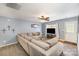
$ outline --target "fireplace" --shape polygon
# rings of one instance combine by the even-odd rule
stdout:
[[[55,28],[47,28],[47,38],[52,38],[56,37],[56,32]]]

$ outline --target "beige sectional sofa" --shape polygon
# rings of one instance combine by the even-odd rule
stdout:
[[[40,40],[43,39],[38,36],[36,36],[36,38],[32,36],[30,36],[25,33],[23,34],[18,34],[17,36],[17,40],[27,53],[31,56],[58,56],[62,54],[63,50],[63,45],[60,41],[59,43],[57,38],[56,38],[45,40]]]

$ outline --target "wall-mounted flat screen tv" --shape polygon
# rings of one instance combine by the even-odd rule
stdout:
[[[55,28],[47,28],[47,33],[55,34]]]

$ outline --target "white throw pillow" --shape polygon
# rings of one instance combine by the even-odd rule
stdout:
[[[50,45],[44,42],[43,42],[40,40],[39,39],[38,41],[34,39],[30,41],[33,43],[46,50],[50,48]]]
[[[55,45],[58,41],[58,38],[51,38],[53,39],[46,40],[46,43],[50,44],[51,46]]]

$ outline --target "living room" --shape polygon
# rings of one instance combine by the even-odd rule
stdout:
[[[78,34],[77,32],[78,30],[78,22],[79,16],[78,18],[79,12],[78,14],[79,8],[78,9],[79,5],[79,4],[75,3],[77,4],[69,3],[71,4],[51,4],[41,3],[37,4],[33,3],[26,4],[22,3],[13,3],[15,4],[9,3],[0,3],[0,55],[8,55],[15,56],[15,55],[19,56],[20,55],[27,56],[31,55],[29,56],[77,56],[78,54],[77,49],[78,49],[77,45],[78,37],[77,38]],[[17,53],[14,53],[15,51]],[[14,52],[12,52],[13,50]]]

